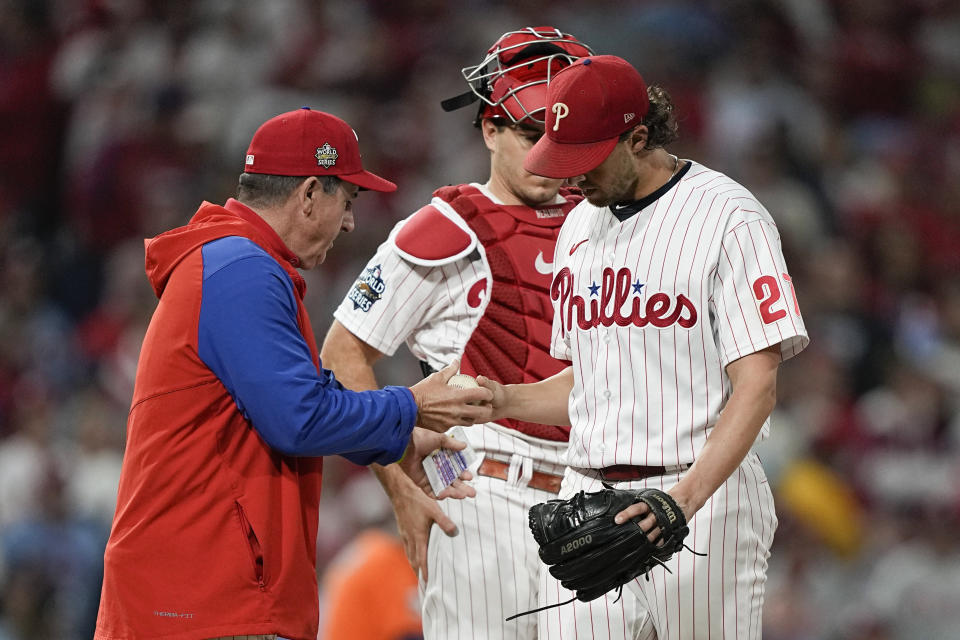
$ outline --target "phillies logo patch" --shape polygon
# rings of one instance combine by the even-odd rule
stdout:
[[[555,274],[551,289],[551,299],[559,301],[562,331],[571,332],[575,322],[580,329],[587,330],[601,325],[608,327],[612,325],[644,327],[649,324],[658,328],[664,328],[676,324],[685,329],[693,328],[698,319],[698,313],[691,300],[682,294],[678,294],[674,302],[668,294],[660,292],[648,296],[644,305],[639,293],[644,285],[632,283],[633,278],[630,269],[625,267],[615,271],[611,266],[603,269],[600,284],[591,283],[589,301],[574,292],[576,278],[567,266]]]
[[[472,308],[477,308],[482,304],[486,293],[488,282],[486,278],[483,278],[472,285],[467,294],[467,303]]]
[[[381,265],[375,265],[375,266],[367,268],[355,284],[348,294],[348,298],[353,304],[354,310],[359,309],[367,313],[372,308],[373,304],[381,298],[386,286],[381,276]]]
[[[569,107],[564,103],[558,102],[553,104],[551,111],[556,115],[553,127],[552,126],[553,131],[558,131],[560,124],[560,120],[567,117],[569,113]]]
[[[325,169],[335,165],[338,155],[337,149],[333,147],[326,141],[323,146],[317,148],[315,155],[319,166],[323,166]]]

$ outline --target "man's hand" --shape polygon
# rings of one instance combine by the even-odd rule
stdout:
[[[417,426],[434,431],[443,432],[455,425],[471,425],[490,421],[491,412],[490,403],[492,395],[489,390],[481,387],[469,389],[461,389],[447,385],[450,378],[458,372],[459,360],[454,360],[450,365],[428,377],[410,388],[418,407]]]
[[[393,470],[389,467],[380,467],[378,475],[385,487],[390,486],[388,490],[396,517],[398,532],[403,542],[408,561],[424,582],[428,580],[427,550],[432,526],[435,522],[443,533],[451,537],[459,534],[456,524],[445,514],[436,501],[428,497],[411,479],[398,469]],[[466,489],[474,493],[471,487],[464,485]]]
[[[493,421],[512,416],[509,415],[507,406],[508,398],[506,386],[483,375],[478,375],[477,380],[478,384],[483,388],[490,390],[492,397],[490,402],[491,412],[490,420]]]
[[[463,481],[472,479],[472,475],[467,469],[448,487],[441,491],[439,495],[434,494],[422,465],[423,460],[435,450],[441,448],[456,450],[462,450],[466,448],[467,444],[444,434],[438,433],[418,427],[414,427],[409,443],[401,460],[397,464],[424,493],[431,498],[441,499],[448,498],[461,499],[465,497],[472,497],[476,495],[475,490]]]
[[[632,520],[644,531],[651,542],[656,542],[662,534],[656,514],[647,503],[641,501],[633,504],[616,514],[614,522],[619,525]],[[685,522],[690,522],[696,511],[671,495],[680,510]]]
[[[567,367],[551,377],[534,383],[514,384],[504,385],[483,375],[477,376],[477,381],[480,386],[490,392],[490,420],[509,418],[548,425],[571,426],[568,411],[568,401],[574,382],[574,378],[571,367]]]

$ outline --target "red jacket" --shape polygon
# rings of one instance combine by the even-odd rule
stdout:
[[[295,284],[298,328],[309,346],[314,366],[321,372],[313,332],[302,302],[303,280],[291,265],[297,261],[270,227],[242,205],[232,202],[229,210],[205,202],[189,225],[147,241],[147,272],[160,300],[144,340],[128,424],[127,443],[114,523],[105,554],[105,573],[95,638],[205,638],[224,635],[271,634],[297,640],[315,640],[318,621],[318,595],[315,566],[322,458],[284,455],[268,445],[241,412],[227,388],[198,355],[198,325],[203,283],[203,244],[228,236],[242,236],[270,253]]]

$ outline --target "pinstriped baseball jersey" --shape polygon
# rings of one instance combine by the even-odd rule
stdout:
[[[365,268],[358,285],[369,279],[375,287],[382,288],[368,308],[356,305],[349,295],[341,303],[333,315],[349,330],[368,344],[386,355],[393,355],[401,344],[405,343],[413,355],[438,370],[460,355],[488,303],[481,290],[489,278],[489,269],[480,252],[448,263],[432,266],[414,264],[400,256],[389,239],[380,246]],[[470,293],[475,285],[481,292]]]
[[[537,635],[535,616],[527,616],[507,623],[505,617],[538,606],[540,560],[535,542],[527,528],[527,512],[532,505],[556,496],[525,485],[533,470],[562,476],[567,442],[539,439],[497,424],[489,423],[464,430],[471,445],[481,454],[509,464],[508,481],[480,475],[473,481],[478,493],[475,499],[440,501],[441,508],[456,523],[460,534],[450,538],[434,526],[428,545],[429,583],[422,583],[424,636],[428,639],[481,638],[512,640],[533,640]],[[494,277],[483,244],[475,240],[456,245],[463,248],[450,259],[414,261],[394,244],[401,222],[371,259],[357,283],[335,312],[336,319],[361,340],[389,356],[404,342],[414,356],[438,370],[461,355],[487,309],[489,285]],[[551,282],[553,236],[537,240],[544,244],[514,255],[513,259],[529,259],[529,270],[541,274],[542,317],[549,322],[550,302],[544,292]],[[617,640],[628,639],[637,615],[635,600],[627,596],[614,603],[615,593],[603,601],[613,632],[602,637]],[[435,202],[442,211],[466,231],[462,217]],[[483,185],[474,184],[492,203],[501,204]],[[570,606],[578,611],[587,606],[578,602]]]
[[[671,466],[694,461],[732,390],[724,368],[733,360],[779,343],[783,360],[793,356],[809,343],[773,219],[748,190],[722,174],[692,161],[668,189],[621,223],[609,207],[597,208],[585,200],[569,214],[556,244],[551,294],[555,311],[552,348],[553,357],[574,361],[574,387],[568,402],[572,423],[568,463],[573,467],[596,468],[617,464]],[[769,432],[769,424],[764,425],[761,438]]]
[[[483,316],[489,302],[487,291],[492,276],[483,245],[478,242],[455,259],[430,261],[419,265],[399,251],[392,240],[405,222],[401,221],[371,259],[355,287],[372,287],[377,290],[368,306],[351,290],[334,313],[336,319],[361,340],[387,355],[393,355],[401,344],[406,344],[413,355],[438,370],[463,353],[464,348]],[[552,442],[529,436],[493,423],[466,430],[471,445],[486,452],[525,456],[550,465],[561,464],[566,442]],[[541,252],[531,257],[532,268],[541,273],[546,286],[549,282],[551,266]],[[483,185],[472,184],[495,203],[502,204]],[[445,209],[450,217],[458,214]]]

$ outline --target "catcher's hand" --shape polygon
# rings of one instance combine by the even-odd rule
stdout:
[[[532,506],[529,513],[529,525],[540,548],[539,556],[549,567],[550,572],[566,588],[575,592],[578,600],[588,602],[646,573],[655,566],[662,565],[683,547],[683,540],[689,531],[683,512],[669,494],[658,489],[622,490],[605,485],[603,490],[591,493],[580,492],[567,500],[552,500]],[[618,525],[613,517],[629,505],[643,501],[655,516],[659,535],[652,542],[638,524],[639,516]]]

